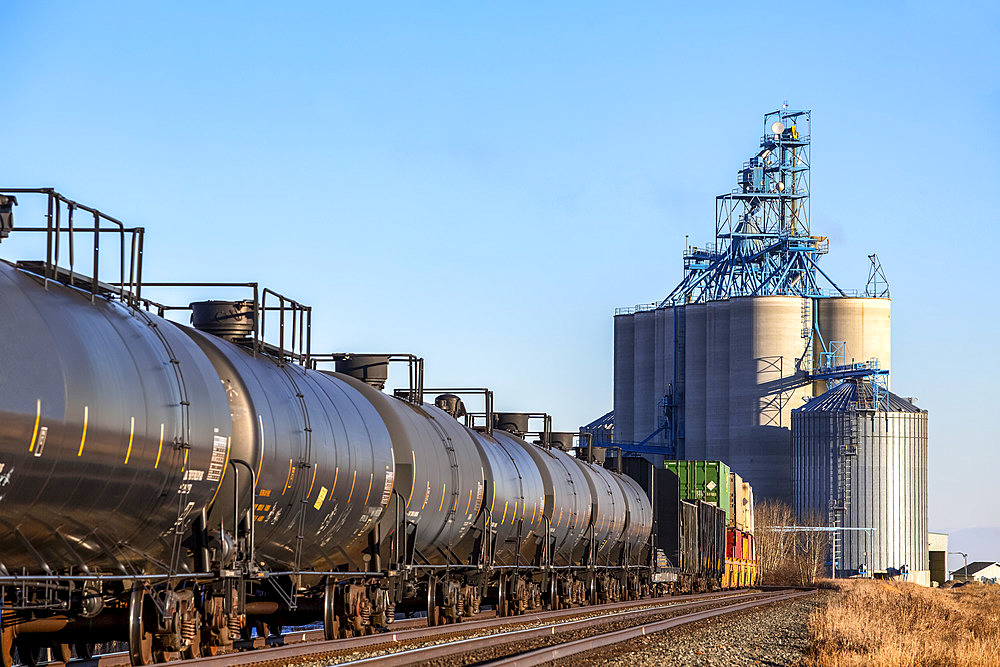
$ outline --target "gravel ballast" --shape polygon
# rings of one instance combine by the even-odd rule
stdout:
[[[810,613],[825,604],[834,593],[829,591],[821,591],[805,598],[776,603],[760,608],[703,621],[621,644],[611,648],[561,662],[566,665],[585,666],[635,667],[677,665],[684,667],[705,666],[764,665],[778,666],[802,664],[804,652],[808,644],[807,626]]]

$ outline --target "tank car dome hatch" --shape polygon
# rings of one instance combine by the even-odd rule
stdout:
[[[574,432],[551,432],[549,438],[550,438],[549,442],[551,446],[566,452],[572,451],[574,447],[574,438],[579,434]]]
[[[494,428],[510,432],[519,435],[527,433],[529,429],[529,415],[526,413],[495,413],[494,422]]]
[[[460,419],[466,416],[467,411],[461,398],[454,394],[449,393],[440,395],[435,398],[434,405],[456,419]]]
[[[383,390],[387,380],[389,359],[389,355],[353,355],[337,361],[335,365],[336,372],[350,376],[362,381],[379,390]]]
[[[226,301],[208,300],[189,304],[191,311],[191,322],[195,329],[229,340],[233,340],[250,336],[254,329],[254,302],[250,300],[232,301]]]

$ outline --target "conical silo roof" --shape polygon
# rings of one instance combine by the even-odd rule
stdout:
[[[872,409],[872,384],[870,380],[864,379],[851,379],[838,384],[824,393],[810,400],[796,410],[800,412],[824,412]],[[923,411],[908,400],[890,392],[885,392],[884,400],[879,405],[880,411],[895,412],[909,412],[918,413]]]

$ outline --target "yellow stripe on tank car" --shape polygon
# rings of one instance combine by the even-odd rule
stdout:
[[[264,433],[262,417],[259,413],[258,415],[259,435],[260,454],[258,464],[255,475],[255,480],[260,480],[260,472],[262,468],[264,453]]]
[[[161,422],[160,427],[160,432],[157,457],[154,465],[154,469],[157,469],[161,458],[165,424]]]
[[[441,501],[439,507],[439,512],[443,510],[443,504],[445,499],[446,491],[446,484],[443,483],[442,488],[442,494]]]
[[[218,485],[209,504],[209,507],[213,503],[220,490],[225,477],[228,465],[231,447],[231,437],[227,439],[227,447],[224,465],[219,481]],[[188,450],[185,450],[185,455],[187,455]]]
[[[314,464],[314,472],[306,498],[307,500],[311,496],[311,492],[313,488],[318,470],[318,464]]]
[[[472,494],[473,493],[472,489],[470,489],[469,494],[469,496],[465,513],[467,516],[469,513],[471,508],[471,504]]]
[[[501,525],[504,523],[507,513],[509,500],[505,504],[504,511],[502,519],[500,523]]]
[[[292,472],[293,467],[292,466],[293,460],[290,458],[289,460],[288,471],[286,475],[286,481],[283,487],[282,495],[285,495],[286,491],[287,491]]]
[[[406,506],[407,511],[411,503],[413,493],[415,485],[416,477],[416,472],[415,451],[411,451],[412,466],[411,471],[412,469],[411,487],[408,496]]]
[[[89,417],[89,407],[85,405],[84,414],[84,421],[82,435],[78,452],[78,457],[82,455],[84,449]]]
[[[370,478],[368,490],[365,501],[364,500],[364,505],[367,506],[371,491],[373,482],[373,473],[374,472],[370,473]]]
[[[337,482],[339,475],[339,467],[338,465],[335,469],[335,476],[330,492],[331,497],[336,488]]]
[[[36,418],[34,423],[34,427],[30,445],[29,446],[29,452],[33,452],[36,443],[39,430],[40,421],[41,403],[40,399],[36,399]]]
[[[533,512],[531,521],[530,525],[533,525],[536,517],[537,509],[537,501],[533,503]]]
[[[352,480],[352,485],[347,502],[348,503],[349,503],[353,495],[353,491],[355,487],[357,470],[355,469],[353,473]]]
[[[189,448],[185,448],[181,471],[184,472],[187,467],[189,455]],[[228,463],[228,446],[227,448],[227,465]]]
[[[124,465],[128,464],[133,443],[135,422],[134,417],[130,417],[130,432],[128,445],[124,461]]]

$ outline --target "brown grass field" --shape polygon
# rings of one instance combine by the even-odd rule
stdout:
[[[953,589],[930,589],[910,583],[862,580],[844,580],[830,583],[841,594],[824,609],[813,613],[809,621],[810,646],[807,652],[807,664],[817,667],[878,666],[934,666],[955,665],[1000,666],[1000,585],[971,584]]]

